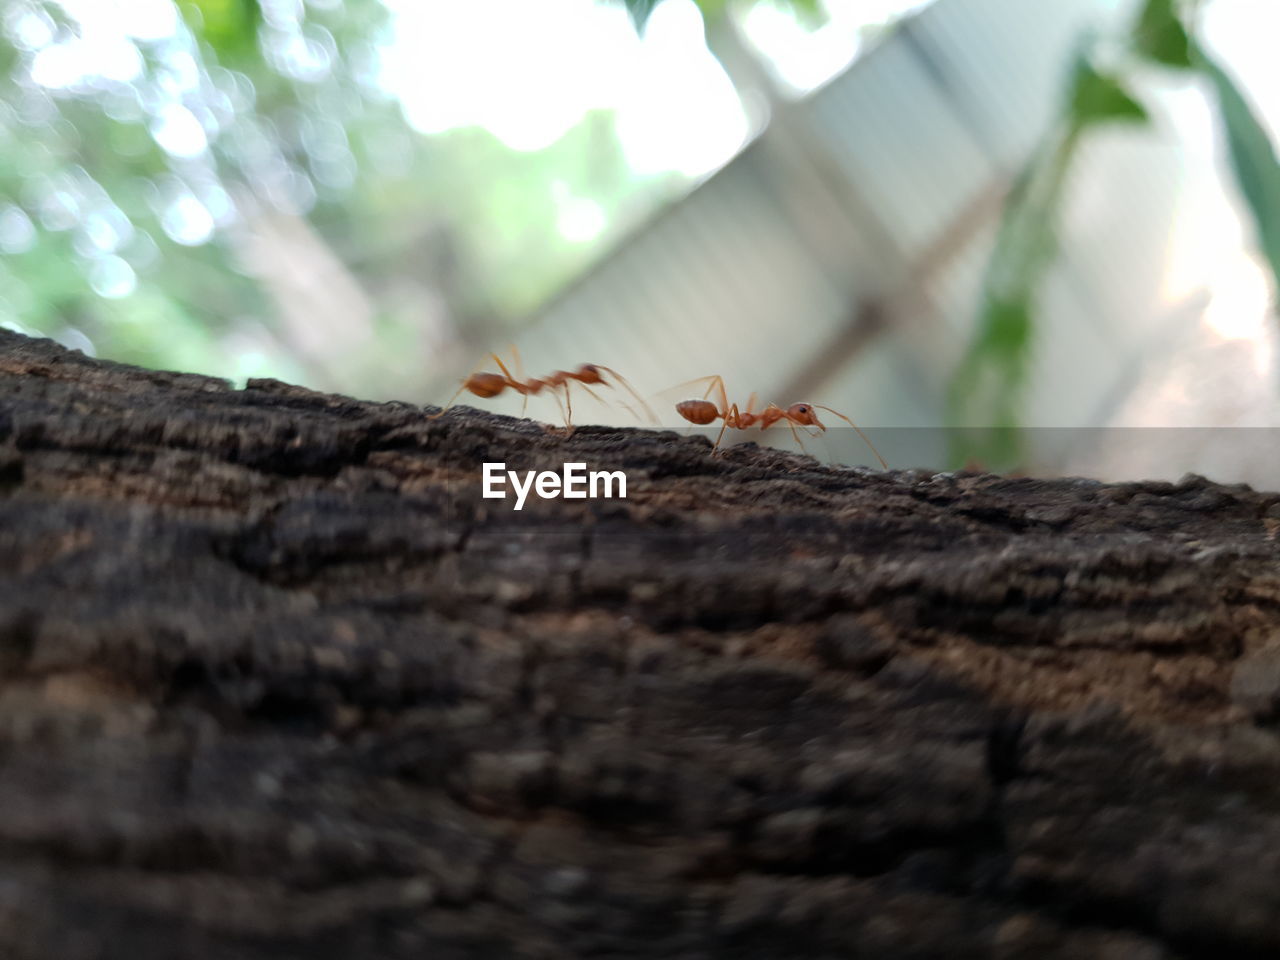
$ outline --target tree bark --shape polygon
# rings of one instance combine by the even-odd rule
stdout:
[[[1280,954],[1280,549],[1280,496],[1206,482],[1116,484],[823,467],[806,457],[744,445],[713,456],[704,437],[582,426],[573,435],[461,407],[436,420],[409,404],[372,404],[263,380],[236,391],[219,379],[122,367],[0,330],[0,955],[9,958],[261,958],[1083,958],[1268,957]],[[627,473],[627,499],[502,501],[479,497],[481,462],[555,471],[567,460]]]

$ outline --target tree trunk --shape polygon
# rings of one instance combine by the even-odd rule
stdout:
[[[583,426],[571,435],[461,407],[436,420],[411,405],[366,403],[263,380],[238,391],[217,379],[116,366],[0,330],[0,957],[69,960],[413,958],[1047,958],[1268,957],[1280,954],[1280,549],[1280,496],[1203,481],[1124,484],[827,468],[806,457],[743,445],[713,457],[704,437]],[[566,460],[627,473],[626,499],[512,501],[479,497],[481,462],[557,471]]]

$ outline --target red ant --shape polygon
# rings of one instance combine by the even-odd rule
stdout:
[[[490,357],[503,373],[474,372],[468,376],[446,406],[429,419],[441,417],[465,390],[485,399],[499,395],[506,389],[513,389],[524,397],[520,414],[524,414],[529,396],[538,394],[545,388],[550,389],[565,418],[565,427],[571,429],[572,405],[570,394],[570,384],[577,381],[593,398],[603,403],[602,398],[590,389],[590,385],[615,386],[622,385],[640,405],[649,419],[656,422],[654,415],[646,403],[624,378],[611,368],[596,364],[583,364],[574,371],[556,371],[543,378],[530,377],[526,381],[515,377],[496,354],[491,353]],[[561,405],[556,390],[563,390],[565,404]],[[512,347],[517,367],[520,365],[518,352]]]
[[[786,422],[798,444],[804,449],[795,427],[815,427],[821,432],[827,428],[818,418],[816,410],[820,409],[834,414],[849,423],[871,450],[884,469],[889,470],[887,463],[865,434],[852,420],[829,407],[805,402],[794,403],[785,410],[772,403],[760,412],[753,412],[757,394],[751,394],[745,411],[739,409],[737,403],[729,404],[723,380],[718,374],[679,385],[683,387],[706,382],[708,386],[702,398],[682,401],[676,404],[676,410],[683,418],[696,425],[706,426],[718,419],[724,420],[712,453],[717,450],[727,428],[747,429],[759,423],[762,432],[781,421]],[[713,390],[718,392],[720,403],[719,407],[708,398]]]

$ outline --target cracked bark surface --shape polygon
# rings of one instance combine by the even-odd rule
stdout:
[[[1280,496],[1189,478],[1179,485],[850,470],[747,445],[712,458],[705,438],[582,426],[569,439],[532,423],[459,408],[434,421],[412,405],[364,403],[264,380],[237,391],[220,380],[117,366],[0,330],[0,954],[7,958],[683,958],[1120,958],[1268,957],[1280,954]],[[502,502],[479,499],[479,464],[493,459],[519,469],[556,469],[567,460],[628,472],[627,500]]]

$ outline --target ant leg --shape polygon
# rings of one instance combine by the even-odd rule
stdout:
[[[720,432],[713,447],[712,454],[714,455],[718,449],[726,429],[728,426],[728,420],[725,419]]]
[[[741,415],[736,403],[727,407],[722,415],[723,422],[721,430],[713,449],[713,454],[717,451],[723,438],[726,429],[731,426],[737,429],[741,428]]]
[[[700,399],[707,400],[712,392],[718,389],[719,401],[717,416],[721,415],[728,410],[727,396],[722,378],[717,374],[698,378],[678,384],[658,392],[655,396],[662,397],[693,387],[701,388],[707,386]],[[649,411],[647,403],[644,410]],[[655,417],[653,422],[658,423]]]
[[[509,347],[516,373],[516,378],[523,382],[525,374],[521,356],[516,346],[513,342]],[[524,417],[527,411],[528,393],[522,394],[522,405],[521,416]]]
[[[607,406],[607,403],[603,397],[586,384],[580,381],[576,381],[580,389],[586,392],[593,399],[602,406]],[[626,410],[634,417],[638,420],[641,418],[634,408],[624,401],[619,400],[618,404]],[[652,413],[646,406],[646,412],[648,412],[650,420],[654,420]],[[570,381],[566,380],[566,390],[570,386]]]
[[[579,382],[580,389],[586,392],[599,403],[603,405],[606,403],[601,396],[584,383]],[[566,389],[568,386],[570,381],[566,380]]]
[[[792,433],[794,438],[802,451],[807,455],[807,450],[804,446],[794,425],[790,420],[786,420],[787,423]]]
[[[721,379],[718,375],[710,375],[683,382],[675,385],[661,392],[668,393],[690,387],[699,386]],[[712,390],[710,386],[703,396],[704,400]]]
[[[521,417],[525,416],[530,392],[528,385],[512,375],[510,371],[496,353],[491,353],[490,356],[502,372],[509,386],[522,394],[522,402]]]
[[[595,401],[603,406],[607,406],[607,403],[602,396],[590,388],[587,384],[577,381],[580,389],[588,393]],[[629,404],[619,399],[618,405],[622,406],[629,413],[638,420],[642,419],[635,409]],[[646,405],[645,409],[651,422],[656,422],[656,419]],[[568,386],[568,381],[566,381],[566,389]]]
[[[678,384],[660,392],[666,394],[689,387],[700,386],[704,384],[708,385],[701,398],[708,399],[713,390],[718,388],[721,401],[721,410],[728,408],[727,397],[722,378],[718,374],[698,378]]]
[[[772,411],[777,411],[777,419],[767,420],[761,425],[761,432],[765,431],[778,422],[785,422],[787,425],[801,451],[807,454],[807,451],[799,437],[795,424],[790,417],[775,404],[770,404],[766,409],[765,413]]]
[[[490,357],[500,369],[504,377],[511,386],[523,386],[522,382],[513,377],[510,371],[496,353],[491,353]]]
[[[543,379],[531,378],[528,385],[523,388],[531,393],[540,393],[543,388],[547,388],[552,398],[555,402],[560,415],[565,421],[567,431],[572,432],[571,420],[572,408],[566,385],[562,382],[557,382],[551,379]],[[565,403],[561,401],[559,390],[564,390],[565,394]],[[546,425],[546,429],[553,430],[557,428]],[[570,405],[566,411],[566,401]]]
[[[712,389],[716,389],[719,395],[721,410],[728,411],[730,407],[727,397],[727,392],[722,377],[715,374],[705,396],[709,395]],[[738,415],[736,404],[733,407],[735,418],[735,422]]]
[[[551,385],[550,393],[552,398],[555,402],[560,415],[565,421],[566,425],[570,424],[571,410],[568,414],[555,385]],[[548,427],[548,429],[556,429],[553,427]]]
[[[442,417],[452,406],[458,398],[467,388],[467,383],[480,369],[484,362],[482,358],[472,369],[464,380],[463,378],[462,384],[448,402],[437,414],[430,415],[425,419],[436,419]]]
[[[442,417],[452,406],[457,399],[466,388],[465,381],[464,385],[459,388],[444,407],[438,413],[427,416],[427,419],[436,419]]]

